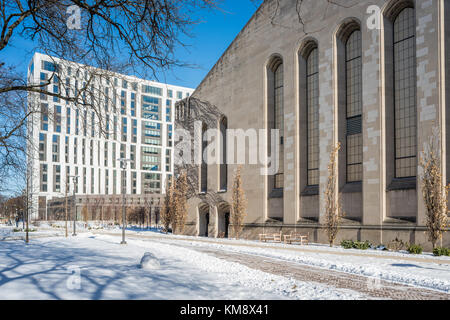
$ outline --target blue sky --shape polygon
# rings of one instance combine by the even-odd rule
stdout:
[[[190,46],[187,50],[183,48],[177,51],[177,58],[184,62],[197,65],[199,68],[176,68],[158,77],[158,81],[165,82],[174,85],[184,86],[194,88],[202,81],[204,77],[237,35],[251,17],[256,10],[256,5],[250,0],[223,0],[220,10],[199,12],[198,15],[203,22],[193,27],[192,32],[193,38],[182,39],[182,42]],[[0,60],[17,66],[18,70],[23,70],[25,77],[28,64],[34,52],[34,45],[29,41],[24,40],[19,37],[15,37],[11,46],[0,54]]]
[[[190,46],[187,50],[183,48],[179,49],[177,53],[177,58],[186,63],[197,65],[197,68],[176,68],[159,76],[158,79],[150,79],[174,85],[196,88],[233,40],[245,25],[257,9],[255,3],[251,0],[222,0],[221,9],[212,11],[208,10],[197,13],[202,23],[195,25],[191,31],[193,38],[188,38],[182,39],[183,43]],[[25,80],[28,64],[35,51],[35,45],[33,42],[26,40],[15,34],[12,39],[7,48],[1,51],[0,56],[0,62],[4,62],[9,66],[15,66],[17,71],[22,71]],[[16,181],[10,181],[12,192],[22,190],[22,185],[15,186]]]
[[[196,26],[193,30],[194,37],[185,41],[193,46],[188,49],[181,52],[179,59],[198,65],[198,69],[184,68],[176,68],[171,72],[166,74],[167,80],[159,79],[160,81],[167,82],[171,84],[185,86],[195,88],[202,80],[245,25],[257,9],[256,5],[250,0],[224,0],[220,11],[206,12],[201,18],[204,22]]]

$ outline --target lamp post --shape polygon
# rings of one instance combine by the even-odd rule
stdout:
[[[131,159],[121,158],[117,160],[119,160],[123,175],[122,184],[122,225],[123,223],[122,230],[122,239],[121,244],[124,245],[126,244],[125,238],[125,234],[126,216],[125,206],[126,182],[125,177],[127,165],[127,162],[131,161]]]
[[[76,236],[76,218],[77,214],[76,209],[76,201],[75,197],[76,189],[78,178],[78,176],[74,175],[75,176],[70,176],[68,177],[73,179],[73,197],[74,213],[73,230],[73,235],[71,236]]]

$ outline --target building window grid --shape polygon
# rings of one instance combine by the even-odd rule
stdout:
[[[137,173],[133,171],[132,174],[132,194],[137,194]]]
[[[123,117],[122,120],[122,142],[126,142],[127,140],[127,118]]]
[[[394,22],[394,86],[395,98],[394,102],[395,134],[395,178],[415,177],[417,170],[417,141],[416,132],[417,128],[416,119],[416,64],[415,31],[415,10],[412,8],[405,8],[399,14]]]
[[[307,124],[307,182],[308,186],[314,186],[319,184],[319,80],[318,57],[318,49],[314,48],[309,54],[306,63],[306,81],[307,111],[308,115]]]
[[[78,153],[77,152],[77,146],[78,142],[77,138],[74,138],[74,143],[73,147],[74,151],[74,163],[77,164]]]
[[[54,170],[55,176],[54,182],[55,180],[54,188],[53,192],[60,192],[61,190],[60,186],[61,178],[61,166],[59,165],[55,165],[53,166]]]
[[[143,188],[143,193],[145,194],[158,193],[160,192],[161,184],[161,174],[155,173],[144,173],[142,174]]]
[[[160,99],[158,98],[143,95],[142,98],[142,107],[141,114],[143,119],[154,120],[160,120],[161,115],[160,114],[160,109],[159,107],[160,103]]]
[[[207,179],[208,169],[206,155],[205,151],[208,143],[205,135],[207,130],[207,127],[205,123],[203,123],[202,128],[202,132],[201,136],[202,142],[201,140],[202,149],[201,147],[202,157],[202,161],[200,171],[201,169],[200,190],[201,192],[206,193],[207,191]]]
[[[136,169],[136,147],[135,145],[131,145],[130,148],[130,158],[131,162],[130,165],[131,169]]]
[[[130,109],[131,115],[132,117],[136,117],[136,94],[132,92],[131,94]]]
[[[86,189],[87,173],[87,169],[85,168],[83,168],[83,186],[82,191],[83,189],[83,194],[86,194]]]
[[[137,121],[136,119],[132,119],[132,143],[137,143]]]
[[[47,135],[43,133],[40,133],[39,136],[39,160],[42,161],[46,161],[46,148],[47,140],[46,142],[47,136]]]
[[[95,136],[95,112],[92,112],[91,115],[91,137],[94,138]]]
[[[274,177],[274,189],[282,189],[284,182],[284,146],[283,142],[284,136],[284,105],[283,107],[284,100],[283,96],[284,90],[283,65],[284,64],[280,63],[274,72],[274,119],[275,129],[279,130],[280,137],[279,160],[279,168],[278,172]]]
[[[48,166],[45,164],[41,164],[41,192],[47,192],[48,188],[47,186],[48,178]]]
[[[346,69],[346,120],[347,124],[346,143],[346,148],[347,162],[346,164],[347,182],[357,182],[362,180],[363,170],[363,145],[361,127],[362,129],[362,61],[361,38],[361,30],[356,30],[348,37],[346,44],[346,53],[345,57]]]
[[[92,139],[90,142],[90,165],[93,166],[94,149],[93,141]]]
[[[62,120],[61,113],[61,106],[57,105],[55,105],[54,108],[54,127],[55,125],[54,131],[60,133],[61,133],[61,118]]]
[[[127,102],[126,91],[121,91],[121,113],[122,115],[126,115],[126,106]]]
[[[116,156],[116,143],[113,143],[112,150],[112,164],[115,169],[116,166],[117,159]]]
[[[87,134],[87,112],[88,111],[84,110],[83,128],[83,134],[86,138]]]
[[[48,131],[48,104],[41,103],[41,130],[46,131]]]
[[[228,178],[227,154],[227,118],[223,117],[220,123],[220,133],[222,137],[221,155],[220,174],[220,181],[219,188],[222,192],[227,190]]]
[[[66,133],[71,135],[71,129],[70,131],[71,123],[71,111],[69,107],[67,107],[66,112],[67,112],[66,123]],[[83,132],[84,136],[87,136],[87,113],[88,112],[84,111],[83,124]],[[83,168],[83,190],[84,194],[87,186],[86,180],[87,176],[86,172],[86,168]],[[76,134],[79,135],[79,113],[76,109],[76,119],[75,124]],[[68,151],[70,147],[68,141],[68,137],[66,137],[65,142],[65,148],[66,162],[69,162],[68,157]],[[91,122],[92,136],[94,136],[95,118],[92,114]],[[76,163],[77,146],[75,137],[73,149],[74,149],[74,162]],[[86,140],[82,139],[83,155],[83,165],[85,162],[85,141]],[[93,145],[91,140],[90,143],[91,150],[90,159],[93,164],[93,151],[92,153]],[[93,180],[94,174],[91,174],[91,193],[93,186]],[[105,152],[105,163],[107,163],[107,149]],[[108,110],[108,101],[106,101],[105,110]],[[59,146],[54,145],[54,150],[58,149],[59,153]],[[168,157],[167,161],[170,169],[170,160]],[[54,158],[55,162],[58,159]],[[56,128],[55,126],[55,131],[57,131]],[[160,187],[158,184],[158,188]],[[169,118],[170,120],[170,113]],[[160,157],[159,160],[160,163]],[[105,178],[106,181],[106,175]],[[157,183],[160,184],[160,182]]]
[[[105,194],[109,194],[109,171],[107,168],[105,171]]]
[[[66,170],[65,185],[65,190],[67,193],[68,195],[69,191],[68,186],[69,186],[70,178],[70,166],[66,166]]]
[[[59,141],[59,135],[53,135],[52,152],[52,162],[59,162],[59,154],[60,156],[59,148],[60,139]]]
[[[166,151],[166,171],[168,172],[172,171],[171,168],[171,151],[172,150],[168,149]]]
[[[69,163],[69,138],[67,135],[65,138],[65,162],[68,163]]]
[[[167,145],[168,147],[172,147],[173,145],[173,126],[170,124],[168,124],[167,127]]]
[[[108,142],[104,142],[104,166],[107,167],[108,165]]]
[[[71,111],[70,107],[67,107],[66,110],[66,133],[69,134],[70,134],[71,118]]]
[[[94,168],[91,168],[91,194],[94,194],[95,193],[94,189],[95,183],[94,185],[95,177],[95,172]]]
[[[82,139],[82,164],[85,165],[86,163],[85,161],[86,147],[85,139]]]

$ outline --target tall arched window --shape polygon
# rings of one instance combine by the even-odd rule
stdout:
[[[278,172],[275,176],[274,183],[274,189],[282,189],[284,181],[284,116],[284,110],[283,103],[284,105],[283,92],[284,81],[283,76],[283,64],[279,63],[274,71],[274,128],[279,130],[280,137],[279,160],[279,168]]]
[[[318,57],[318,48],[313,48],[306,59],[306,84],[307,106],[307,147],[308,145],[307,157],[308,185],[311,186],[319,185],[319,80]]]
[[[415,31],[416,27],[415,20],[415,10],[409,7],[404,9],[399,13],[394,22],[393,35],[394,45],[393,49],[394,63],[394,114],[395,122],[394,126],[395,138],[395,178],[415,177],[417,170],[417,147],[416,132],[417,128],[416,119],[416,62]]]
[[[347,39],[345,46],[346,90],[346,162],[347,182],[357,182],[362,180],[363,166],[362,116],[362,68],[361,45],[361,30],[354,30]]]
[[[228,176],[227,165],[227,139],[226,135],[227,129],[227,118],[223,117],[220,122],[220,132],[222,137],[221,154],[220,175],[220,184],[219,186],[221,191],[226,191],[227,189],[227,180]]]
[[[207,142],[205,134],[206,134],[207,128],[207,127],[205,123],[203,123],[202,128],[201,139],[202,137],[202,149],[201,147],[202,155],[202,159],[200,177],[201,182],[200,189],[201,192],[207,192],[207,179],[208,169],[206,156],[205,151],[207,146]]]

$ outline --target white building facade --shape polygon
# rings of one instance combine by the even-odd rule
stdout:
[[[28,148],[29,188],[32,198],[32,219],[46,219],[47,200],[73,194],[74,188],[76,196],[109,195],[121,195],[124,180],[127,195],[144,195],[165,193],[166,180],[173,174],[173,153],[174,107],[176,101],[188,97],[194,89],[169,85],[94,68],[36,53],[29,64],[28,75],[28,83],[46,84],[47,91],[71,97],[78,97],[88,103],[69,102],[54,96],[31,92],[29,96],[29,110],[36,110],[29,119],[28,128],[29,137]],[[119,158],[129,159],[125,171],[121,169]],[[71,177],[77,176],[77,184]]]

